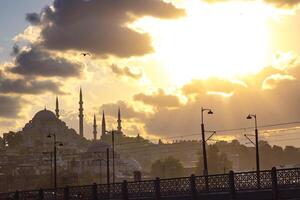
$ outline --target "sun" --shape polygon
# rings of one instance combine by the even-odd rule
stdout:
[[[167,72],[170,79],[177,84],[184,84],[192,79],[207,78],[211,76],[218,76],[224,78],[231,78],[235,76],[252,72],[256,72],[267,65],[272,57],[271,54],[269,38],[270,34],[268,26],[268,20],[272,14],[268,6],[262,3],[250,1],[239,2],[234,1],[229,3],[217,4],[210,4],[204,3],[198,0],[189,0],[182,4],[187,12],[187,16],[181,19],[170,21],[163,21],[151,18],[144,18],[136,22],[132,27],[149,33],[152,37],[155,50],[154,57],[160,62]]]

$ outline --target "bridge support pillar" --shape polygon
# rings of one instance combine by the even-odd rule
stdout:
[[[272,196],[273,198],[271,199],[276,200],[280,199],[278,197],[278,187],[277,176],[277,172],[275,167],[273,167],[271,171],[272,181]]]
[[[123,200],[128,200],[129,199],[128,196],[128,184],[126,180],[124,180],[122,184],[122,192]]]
[[[18,189],[15,193],[14,198],[14,200],[19,200],[19,193]]]
[[[236,200],[236,192],[235,185],[234,176],[234,172],[231,170],[229,173],[229,180],[230,192],[231,200]]]
[[[98,200],[98,194],[97,189],[97,185],[95,182],[92,187],[93,200]]]
[[[69,196],[70,196],[69,193],[69,188],[67,185],[64,189],[64,200],[69,200],[70,199]],[[58,192],[56,191],[55,190],[55,195],[58,195],[56,193]]]
[[[190,182],[191,192],[192,200],[196,200],[197,198],[197,193],[196,182],[196,178],[194,174],[192,174],[190,178]]]
[[[160,179],[158,178],[157,177],[154,183],[155,185],[155,200],[160,200],[161,198],[160,183]]]
[[[40,189],[39,192],[39,200],[44,200],[44,193],[43,189]]]

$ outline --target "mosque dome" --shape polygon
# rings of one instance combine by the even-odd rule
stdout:
[[[91,153],[94,152],[106,152],[107,147],[108,148],[110,149],[111,147],[108,143],[101,141],[97,141],[93,143],[92,143],[87,150],[87,152]]]
[[[42,121],[49,121],[56,120],[56,117],[54,113],[46,109],[42,110],[36,113],[34,117],[33,116],[33,120]]]
[[[132,158],[128,158],[130,159],[126,159],[124,162],[130,167],[135,170],[140,171],[142,168],[138,161]]]

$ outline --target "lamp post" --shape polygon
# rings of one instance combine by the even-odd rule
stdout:
[[[99,159],[96,159],[100,161],[99,169],[101,173],[102,169],[101,168],[102,166],[102,161],[105,162],[106,162],[106,173],[107,185],[109,189],[110,181],[110,164],[109,160],[110,160],[109,152],[110,152],[109,148],[106,148],[106,151],[104,152],[94,152],[97,156]],[[100,185],[102,182],[102,174],[98,175],[100,176]],[[106,161],[103,157],[103,154],[105,153],[106,155]]]
[[[54,157],[54,188],[56,191],[57,185],[57,145],[62,146],[64,145],[60,142],[56,141],[56,135],[54,132],[53,134],[49,133],[47,137],[49,138],[53,137],[53,141]]]
[[[210,109],[205,108],[201,107],[201,125],[202,141],[202,145],[203,161],[204,167],[203,171],[203,175],[208,175],[207,157],[206,150],[206,141],[205,136],[204,119],[203,114],[206,110],[207,112],[207,114],[213,114],[212,110]]]
[[[113,172],[113,185],[115,182],[115,153],[114,149],[115,145],[115,131],[114,130],[110,131],[112,132],[112,158]]]
[[[254,119],[255,123],[255,140],[256,156],[256,164],[257,180],[258,188],[260,188],[260,164],[259,153],[258,136],[257,122],[257,118],[256,114],[249,114],[247,117],[247,119]]]
[[[106,149],[106,153],[107,159],[106,157],[107,161],[106,163],[107,165],[107,185],[108,199],[110,199],[110,175],[109,160],[109,148]]]
[[[98,158],[96,161],[99,161],[99,184],[102,184],[102,161],[106,162],[105,161],[102,157],[103,156],[101,156],[98,154],[97,154]],[[100,153],[98,152],[93,152],[95,153]],[[101,153],[103,153],[102,151]]]

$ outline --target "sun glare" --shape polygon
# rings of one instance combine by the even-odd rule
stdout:
[[[271,55],[270,51],[268,21],[270,14],[269,9],[265,4],[256,2],[236,2],[210,5],[196,1],[187,1],[184,6],[187,12],[187,16],[181,19],[171,21],[158,21],[152,18],[145,18],[136,22],[132,27],[150,33],[153,39],[153,45],[155,49],[155,58],[161,62],[173,82],[180,85],[185,83],[191,79],[204,78],[211,76],[219,76],[223,78],[231,78],[234,76],[257,71],[268,64]]]

